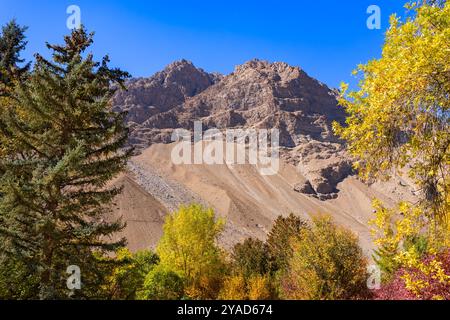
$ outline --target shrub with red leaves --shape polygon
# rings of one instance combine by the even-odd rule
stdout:
[[[430,300],[439,298],[440,299],[450,300],[450,279],[445,283],[440,282],[433,273],[428,275],[424,273],[416,268],[401,268],[394,276],[393,280],[383,286],[375,292],[375,299],[380,300]],[[450,249],[447,249],[439,255],[430,255],[424,258],[423,262],[428,265],[435,259],[441,263],[446,275],[450,276]],[[407,273],[410,275],[413,281],[424,281],[429,284],[422,289],[421,289],[418,295],[411,292],[405,287],[405,282],[401,277]]]

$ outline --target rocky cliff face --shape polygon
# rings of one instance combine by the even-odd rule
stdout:
[[[135,79],[128,84],[128,90],[117,93],[112,102],[117,110],[125,110],[129,112],[127,120],[131,129],[130,143],[140,151],[155,143],[169,143],[174,129],[178,128],[193,129],[193,121],[202,120],[204,130],[211,128],[250,128],[265,129],[278,128],[280,132],[280,145],[282,149],[282,157],[289,163],[294,164],[308,181],[292,186],[295,190],[324,200],[336,197],[336,185],[351,173],[351,162],[345,151],[344,144],[333,135],[331,126],[333,121],[344,122],[346,113],[337,105],[335,92],[316,80],[310,77],[301,69],[281,62],[271,63],[264,61],[254,60],[237,67],[233,73],[224,77],[207,73],[194,67],[191,63],[184,60],[170,65],[164,70],[147,79]]]
[[[112,102],[116,111],[128,111],[127,121],[131,127],[141,124],[153,115],[165,112],[178,105],[183,103],[187,99],[200,93],[221,79],[220,75],[207,73],[201,69],[196,68],[192,63],[185,60],[180,60],[169,65],[162,71],[157,73],[149,78],[139,78],[130,80],[126,85],[128,91],[120,91],[115,94]]]

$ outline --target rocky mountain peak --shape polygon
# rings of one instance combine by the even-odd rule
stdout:
[[[195,96],[220,80],[221,76],[217,74],[211,74],[206,72],[202,69],[195,67],[192,62],[185,60],[182,60],[171,63],[161,71],[148,78],[136,78],[132,79],[126,83],[127,91],[118,91],[112,99],[113,107],[118,111],[127,111],[128,115],[126,120],[132,127],[142,123],[152,116],[169,110],[181,104],[191,97]]]
[[[219,80],[220,80],[220,75],[207,73],[203,69],[195,67],[192,62],[184,59],[170,63],[162,72],[156,73],[154,77],[161,81],[163,85],[167,87],[173,84],[178,84],[187,90],[186,95],[188,96],[192,96],[202,91]]]
[[[166,66],[165,70],[170,70],[178,68],[181,69],[186,67],[195,68],[195,67],[191,61],[184,59],[180,59],[182,60],[178,60],[171,63]]]
[[[254,77],[256,78],[265,77],[274,81],[288,82],[294,79],[306,76],[306,75],[299,67],[295,66],[291,66],[284,62],[271,62],[264,60],[254,59],[236,67],[233,74],[237,76],[245,77],[246,76]]]

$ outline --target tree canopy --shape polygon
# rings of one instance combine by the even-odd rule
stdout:
[[[355,73],[362,75],[358,91],[349,91],[348,86],[344,84],[340,101],[349,115],[344,128],[336,124],[335,129],[348,143],[349,150],[358,160],[355,165],[364,178],[387,178],[393,173],[393,169],[404,170],[412,177],[419,187],[422,195],[423,207],[429,214],[444,219],[450,210],[450,66],[450,3],[445,3],[443,7],[426,5],[411,6],[412,16],[403,22],[396,16],[391,16],[391,26],[387,32],[381,58],[373,60],[365,65],[360,65]]]

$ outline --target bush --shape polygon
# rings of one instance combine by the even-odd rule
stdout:
[[[274,289],[272,285],[270,277],[266,275],[254,275],[246,279],[242,274],[227,277],[224,282],[222,289],[219,295],[219,299],[224,300],[267,300],[275,298]]]
[[[224,222],[221,220],[215,221],[214,210],[205,208],[200,205],[193,204],[189,206],[181,206],[179,210],[167,217],[163,228],[164,232],[162,237],[157,247],[157,252],[160,258],[160,264],[167,270],[173,271],[185,280],[186,288],[189,297],[196,299],[212,299],[216,298],[219,292],[225,267],[222,250],[217,246],[217,240],[223,228]]]
[[[108,290],[109,294],[112,299],[124,299],[128,300],[137,298],[138,292],[142,290],[146,276],[154,267],[158,264],[159,260],[156,254],[148,250],[141,251],[133,254],[126,248],[122,248],[117,253],[116,260],[119,264],[119,266],[114,268],[110,277]]]
[[[184,294],[184,281],[176,272],[170,271],[158,266],[148,273],[145,279],[144,284],[143,290],[138,294],[138,299],[151,300],[178,300],[182,298]]]
[[[286,275],[282,280],[282,292],[285,298],[290,299],[312,300],[335,299],[354,299],[366,297],[368,293],[366,282],[367,277],[366,262],[355,235],[346,229],[334,226],[329,216],[324,218],[315,219],[312,229],[302,229],[299,237],[293,239],[292,244],[294,252],[289,264],[289,269]]]
[[[441,299],[450,300],[450,249],[446,249],[441,253],[437,255],[427,255],[417,267],[400,268],[395,274],[392,280],[376,292],[375,299],[382,300],[426,300]]]
[[[233,263],[232,264],[233,268],[236,273],[243,274],[246,278],[255,275],[263,275],[269,272],[269,257],[267,245],[263,242],[257,239],[249,238],[242,243],[237,243],[233,249],[232,256]]]
[[[223,285],[222,289],[219,295],[219,299],[224,300],[247,300],[246,284],[245,279],[243,275],[235,275],[226,278]]]
[[[284,271],[288,268],[289,261],[292,256],[292,250],[290,243],[292,237],[298,237],[301,230],[306,228],[307,224],[298,217],[291,213],[288,217],[279,216],[276,220],[267,238],[267,245],[271,263],[270,264],[271,271],[275,272],[279,270]]]

